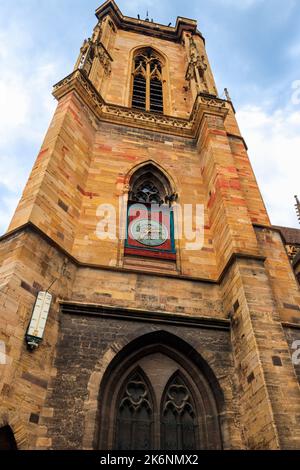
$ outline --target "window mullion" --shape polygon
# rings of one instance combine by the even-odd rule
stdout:
[[[150,111],[150,87],[151,77],[150,62],[148,61],[146,65],[146,111]]]

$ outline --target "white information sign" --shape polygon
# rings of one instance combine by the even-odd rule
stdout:
[[[45,328],[52,301],[52,295],[47,292],[39,292],[34,308],[31,319],[27,334],[29,336],[35,337],[41,339],[43,338]]]

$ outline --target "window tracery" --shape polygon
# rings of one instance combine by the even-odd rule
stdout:
[[[172,203],[176,201],[178,197],[172,190],[169,182],[163,173],[152,164],[148,164],[137,170],[131,179],[128,198],[127,217],[127,237],[125,243],[125,255],[139,256],[164,259],[170,261],[176,261],[176,254],[174,228],[174,213],[172,209]]]
[[[116,450],[146,450],[151,449],[153,444],[152,439],[153,406],[149,390],[145,380],[140,373],[136,372],[127,379],[123,388],[123,392],[120,398],[118,409],[116,432]]]
[[[145,181],[137,187],[135,191],[131,193],[131,200],[134,202],[144,203],[157,204],[161,204],[164,202],[161,197],[159,188],[150,179]]]
[[[162,445],[162,449],[169,450],[192,450],[196,448],[196,411],[190,391],[179,375],[176,375],[167,387],[163,401],[161,423],[162,429],[161,433]]]
[[[134,59],[133,81],[132,102],[132,107],[135,108],[159,113],[163,113],[164,109],[163,102],[163,88],[162,65],[161,59],[155,51],[150,48],[146,48],[137,53]]]

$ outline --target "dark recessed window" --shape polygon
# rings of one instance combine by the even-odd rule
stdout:
[[[147,48],[137,53],[134,59],[133,81],[132,100],[132,107],[138,109],[145,111],[150,111],[158,113],[163,113],[164,109],[163,102],[163,90],[162,67],[162,62],[157,53],[150,48]]]

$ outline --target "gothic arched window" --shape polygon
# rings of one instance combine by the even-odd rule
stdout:
[[[156,204],[162,205],[168,202],[168,196],[172,190],[169,182],[162,172],[152,164],[148,164],[139,169],[133,176],[130,183],[129,201],[137,203]]]
[[[113,360],[103,375],[99,398],[100,409],[98,433],[99,437],[99,449],[120,450],[151,450],[158,449],[170,451],[214,450],[222,449],[222,441],[219,418],[224,406],[223,394],[216,379],[197,352],[180,338],[164,331],[156,331],[135,339],[121,350]],[[207,379],[201,370],[203,365],[208,375]]]
[[[195,450],[197,445],[197,437],[196,410],[190,390],[179,375],[175,375],[167,385],[162,404],[161,415],[161,448],[165,450]]]
[[[163,86],[163,81],[162,72],[163,64],[159,55],[152,48],[144,48],[136,53],[134,57],[133,70],[132,107],[138,109],[160,113],[164,113]]]
[[[125,247],[125,255],[131,255],[155,258],[160,258],[174,261],[176,258],[174,234],[174,216],[172,208],[171,200],[176,200],[176,196],[172,190],[169,182],[165,176],[158,168],[151,164],[148,164],[138,170],[131,179],[128,204],[127,225],[127,237]]]
[[[149,389],[145,379],[139,372],[135,372],[126,379],[117,406],[117,416],[115,442],[115,450],[149,450],[153,448],[153,405]]]

